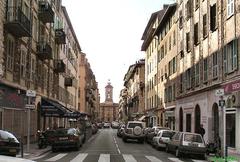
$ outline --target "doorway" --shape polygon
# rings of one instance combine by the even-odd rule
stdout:
[[[191,132],[191,114],[186,114],[186,132]]]
[[[200,127],[201,117],[201,113],[199,105],[196,105],[195,110],[195,134],[197,132]]]
[[[179,114],[179,131],[183,131],[183,112],[182,107],[180,107]]]

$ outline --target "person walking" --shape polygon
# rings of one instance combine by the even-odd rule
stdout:
[[[202,137],[204,137],[205,131],[204,127],[203,129],[203,124],[200,124],[200,128],[198,129],[197,133],[201,134]]]

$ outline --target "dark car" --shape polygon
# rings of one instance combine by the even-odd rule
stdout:
[[[117,131],[117,135],[118,137],[122,137],[125,126],[125,124],[123,124],[120,126],[119,127]]]
[[[20,148],[20,143],[15,136],[11,133],[7,131],[0,130],[0,154],[5,155],[16,156],[17,153],[18,155]]]
[[[80,129],[70,128],[62,128],[55,130],[53,137],[52,146],[52,150],[54,153],[57,149],[62,148],[75,148],[77,151],[82,146],[84,138],[84,133],[79,130]]]
[[[186,154],[191,155],[191,154],[196,155],[201,155],[204,160],[206,157],[206,148],[204,140],[200,134],[187,132],[178,132],[173,136],[172,136],[170,141],[167,143],[166,148],[166,152],[171,151],[175,152],[175,154],[177,157],[181,157],[182,154]]]

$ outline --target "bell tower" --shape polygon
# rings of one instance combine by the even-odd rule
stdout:
[[[112,99],[113,95],[113,86],[111,84],[110,80],[108,80],[108,83],[106,87],[105,88],[105,102],[113,102],[113,97]]]

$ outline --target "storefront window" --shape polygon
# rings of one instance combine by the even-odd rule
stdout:
[[[235,116],[237,115],[233,114],[226,114],[226,143],[228,147],[231,147],[235,148]]]

